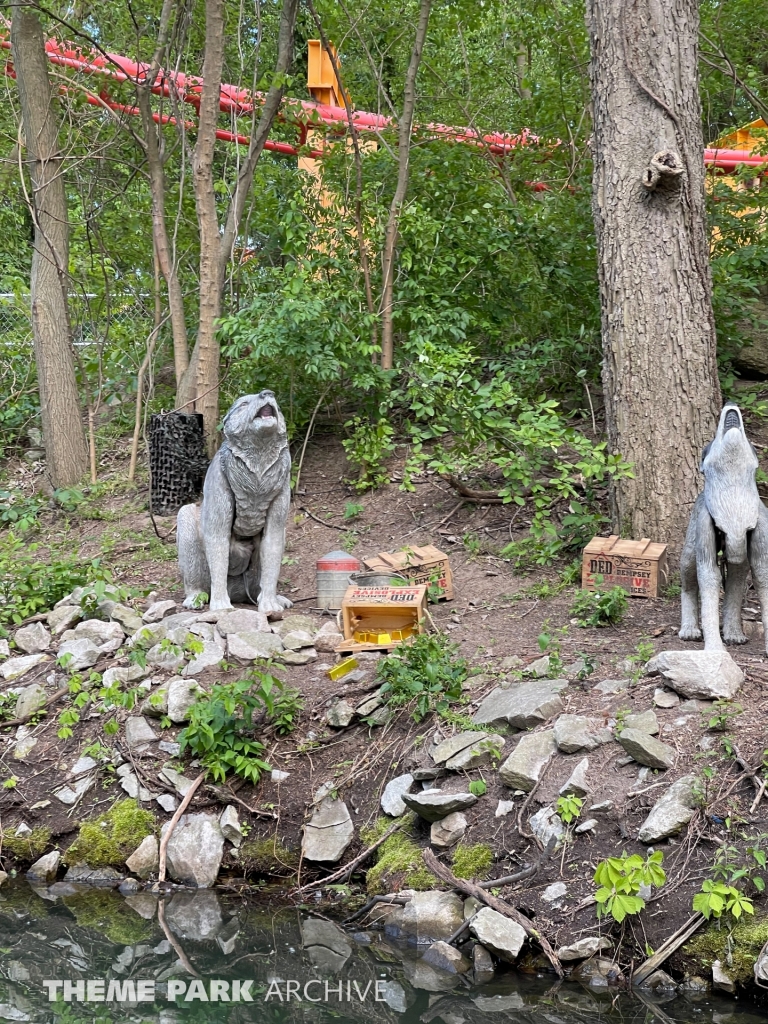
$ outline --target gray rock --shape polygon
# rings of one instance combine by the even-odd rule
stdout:
[[[381,796],[381,807],[385,814],[397,818],[406,812],[406,806],[402,798],[404,793],[408,793],[414,782],[413,774],[407,773],[396,777],[388,782]]]
[[[102,650],[116,650],[122,645],[125,638],[124,630],[120,623],[113,621],[107,622],[97,619],[88,619],[77,624],[73,630],[75,639],[89,639]]]
[[[328,622],[324,624],[315,634],[313,638],[313,645],[318,653],[334,653],[339,644],[343,642],[344,638],[343,634],[339,632],[335,623]]]
[[[317,659],[317,653],[314,648],[306,648],[296,651],[286,650],[276,655],[277,659],[287,665],[305,665]]]
[[[598,813],[607,811],[613,808],[613,801],[609,800],[605,800],[598,803],[593,804],[589,809],[590,812],[594,812]]]
[[[55,881],[61,860],[61,855],[58,850],[54,850],[38,859],[29,869],[26,873],[27,879],[31,881],[49,883]]]
[[[168,813],[174,813],[178,807],[178,800],[171,794],[167,793],[163,793],[156,796],[155,800],[162,809]]]
[[[10,650],[9,643],[7,639],[2,638],[0,641],[0,658],[8,658],[10,655]]]
[[[294,630],[280,634],[285,650],[298,651],[304,648],[309,648],[313,646],[313,633],[309,633],[303,630]]]
[[[225,955],[229,955],[234,951],[237,939],[240,933],[240,928],[237,918],[232,918],[217,936],[216,940],[219,947]]]
[[[429,822],[435,822],[452,813],[466,809],[477,802],[477,797],[468,792],[452,793],[447,793],[437,789],[429,789],[416,794],[403,794],[402,799],[406,806],[417,813],[420,817]]]
[[[250,630],[246,631],[230,632],[227,637],[228,656],[244,661],[249,661],[272,658],[283,651],[283,645],[280,637],[275,634],[261,631]]]
[[[218,897],[214,891],[194,892],[176,892],[166,907],[165,915],[166,923],[179,938],[198,942],[210,941],[218,935],[224,924]]]
[[[543,901],[551,904],[558,905],[567,894],[567,885],[563,882],[556,882],[547,886],[542,893],[541,897]]]
[[[545,849],[552,837],[557,840],[561,839],[565,833],[565,827],[552,806],[546,805],[530,818],[529,824],[534,834]]]
[[[223,644],[215,641],[203,641],[203,651],[197,654],[194,658],[183,670],[183,676],[194,676],[199,674],[208,668],[217,667],[225,657],[225,652]]]
[[[82,618],[83,614],[81,608],[77,605],[65,604],[55,608],[48,613],[46,621],[50,630],[54,636],[59,635],[76,624]]]
[[[294,631],[304,631],[314,636],[317,629],[317,620],[308,615],[300,614],[288,614],[281,619],[271,624],[274,632],[281,636]]]
[[[25,687],[18,692],[15,708],[15,718],[23,718],[32,715],[43,708],[47,699],[47,694],[44,688],[37,682]]]
[[[677,694],[669,690],[662,688],[658,688],[654,691],[653,700],[654,704],[658,707],[665,708],[669,708],[676,707],[679,703],[679,698]]]
[[[514,811],[515,805],[513,800],[498,800],[497,807],[495,813],[495,817],[505,817]]]
[[[4,871],[0,871],[0,887],[6,882],[8,878],[8,874]]]
[[[215,883],[222,860],[224,845],[224,839],[216,817],[205,813],[183,815],[176,826],[167,846],[168,873],[176,881],[201,888],[210,888]],[[162,826],[162,836],[167,831],[168,823]]]
[[[547,680],[527,682],[508,689],[496,688],[483,700],[472,719],[475,724],[501,724],[506,723],[518,729],[528,729],[540,724],[563,710],[563,703],[558,694],[569,685],[565,679]]]
[[[676,992],[678,987],[673,978],[663,970],[656,970],[641,983],[640,987],[651,991],[660,995]]]
[[[353,947],[346,933],[333,922],[310,917],[301,921],[301,936],[304,949],[313,965],[322,972],[335,973],[343,968],[352,955]]]
[[[152,623],[160,621],[170,612],[176,611],[177,606],[176,602],[171,600],[164,600],[151,603],[142,616],[143,623]]]
[[[262,632],[267,633],[272,631],[266,614],[254,609],[236,609],[218,614],[217,629],[221,635],[226,636],[232,633],[247,632]]]
[[[586,819],[574,828],[574,834],[583,834],[590,831],[593,831],[596,827],[598,823],[597,819],[592,818],[590,819]]]
[[[170,785],[174,787],[179,796],[184,797],[193,783],[193,780],[170,768],[164,767],[160,773],[161,777]]]
[[[362,717],[366,717],[371,714],[384,703],[384,699],[378,691],[370,696],[365,698],[361,703],[356,706],[355,712]]]
[[[158,744],[158,749],[168,754],[172,757],[177,757],[180,753],[180,743],[172,741],[160,740]]]
[[[403,934],[412,942],[419,944],[431,944],[436,941],[448,939],[463,923],[463,902],[455,893],[430,890],[415,893],[403,909],[401,923]]]
[[[586,796],[590,791],[590,787],[587,781],[587,773],[589,765],[588,758],[584,757],[576,766],[568,779],[559,790],[559,795],[575,795],[581,797]]]
[[[444,763],[477,740],[482,734],[475,731],[469,731],[457,734],[446,739],[434,746],[430,752],[432,759],[436,764],[440,764]]]
[[[378,987],[378,992],[382,1001],[397,1013],[402,1014],[406,1012],[408,1008],[408,1000],[404,989],[397,981],[380,981]]]
[[[42,663],[50,660],[50,656],[44,653],[10,658],[0,665],[0,673],[6,681],[11,681],[21,677],[34,667]]]
[[[681,778],[671,785],[655,804],[637,834],[640,841],[646,843],[654,843],[677,833],[690,821],[698,804],[697,789],[698,781],[695,775],[690,774]]]
[[[152,798],[152,793],[140,784],[138,777],[130,771],[121,776],[121,786],[128,796],[142,802],[149,802]]]
[[[60,646],[58,653],[59,660],[66,655],[71,655],[71,659],[67,663],[66,667],[68,671],[79,671],[94,666],[102,652],[99,647],[91,639],[83,638],[65,641]]]
[[[125,722],[125,739],[127,746],[133,750],[139,750],[146,747],[149,744],[157,740],[157,736],[152,728],[145,718],[141,716],[129,716]]]
[[[622,984],[624,980],[623,976],[617,965],[606,959],[595,957],[580,964],[574,970],[571,977],[594,989],[603,989]]]
[[[671,747],[665,744],[646,733],[636,729],[626,728],[619,735],[618,740],[621,745],[631,757],[639,763],[653,768],[666,769],[673,767],[677,752]]]
[[[273,769],[271,773],[271,779],[273,783],[279,784],[286,781],[290,776],[290,772]]]
[[[340,859],[354,838],[354,827],[345,801],[327,796],[315,807],[312,819],[305,827],[302,845],[302,854],[305,859],[315,862],[335,863]]]
[[[55,791],[54,796],[62,803],[68,806],[72,806],[87,792],[96,785],[96,775],[83,775],[70,785],[67,785]]]
[[[536,678],[544,678],[549,675],[550,667],[550,656],[544,655],[527,665],[523,670],[523,675]]]
[[[149,669],[137,664],[132,664],[128,666],[116,666],[108,668],[104,673],[102,679],[103,686],[111,686],[115,683],[125,683],[136,682],[145,678],[149,673]]]
[[[167,688],[167,714],[173,723],[180,724],[188,721],[190,710],[194,704],[201,689],[195,680],[176,678],[169,681]]]
[[[564,962],[568,962],[585,959],[593,956],[597,953],[604,950],[608,950],[612,948],[612,944],[610,940],[604,937],[586,937],[578,940],[569,945],[563,946],[558,949],[556,954],[559,959]]]
[[[161,718],[168,714],[168,686],[162,686],[147,695],[140,705],[139,710],[141,714],[156,718]]]
[[[69,867],[64,878],[64,882],[80,885],[85,885],[97,888],[115,888],[122,882],[124,877],[121,873],[110,867],[91,868],[87,863],[78,863]]]
[[[623,679],[608,679],[597,683],[592,689],[606,695],[614,695],[623,692],[628,688],[630,680],[623,677]]]
[[[406,960],[403,964],[403,976],[410,986],[414,989],[436,994],[450,991],[460,983],[460,975],[448,973],[437,969],[420,959],[414,961]],[[449,1024],[455,1024],[454,1016],[449,1014]]]
[[[96,760],[89,756],[81,756],[74,764],[71,769],[71,774],[75,777],[88,773],[98,767]]]
[[[17,730],[15,746],[12,754],[15,759],[22,760],[27,757],[38,743],[38,738],[33,735],[31,730],[22,724]]]
[[[168,619],[164,621],[159,621],[154,623],[144,624],[129,637],[127,642],[127,646],[148,649],[152,648],[157,645],[164,639],[171,628],[168,623],[172,620]]]
[[[35,654],[48,650],[52,641],[52,635],[42,622],[37,622],[18,629],[14,635],[14,641],[17,648],[27,654]]]
[[[730,700],[734,698],[744,680],[743,673],[727,650],[693,650],[689,651],[664,651],[647,662],[645,670],[648,675],[662,675],[670,688],[685,697],[712,700],[720,698]]]
[[[519,789],[529,793],[537,782],[544,767],[555,752],[556,748],[553,729],[540,732],[523,735],[512,753],[499,769],[499,777],[503,784],[513,789]]]
[[[236,808],[231,804],[226,806],[219,818],[219,824],[224,838],[228,840],[237,848],[240,846],[243,836],[242,829]]]
[[[334,728],[344,728],[350,724],[355,714],[354,707],[345,700],[339,700],[332,704],[326,713],[325,719],[327,724]]]
[[[475,984],[483,984],[489,981],[493,978],[495,972],[493,960],[488,950],[481,943],[475,943],[472,950],[473,970],[473,980]]]
[[[142,619],[134,610],[123,604],[118,602],[113,604],[109,611],[109,617],[122,625],[127,633],[133,633],[142,627]]]
[[[625,721],[625,728],[632,729],[647,733],[649,735],[657,735],[659,731],[659,724],[655,712],[649,709],[641,713],[628,715]]]
[[[474,742],[467,746],[452,757],[444,764],[448,770],[459,771],[467,771],[489,763],[500,756],[506,742],[506,737],[495,733],[476,733]]]
[[[521,926],[496,911],[486,907],[481,910],[471,922],[469,928],[472,935],[487,949],[503,960],[509,962],[515,961],[526,939],[526,933]]]
[[[465,833],[467,828],[467,818],[459,812],[453,812],[445,817],[432,823],[430,833],[430,842],[437,848],[446,849],[458,843]]]
[[[422,958],[424,962],[437,969],[452,974],[466,974],[472,967],[471,962],[459,952],[459,950],[444,941],[439,941],[434,943],[427,949]]]
[[[715,960],[712,965],[712,982],[713,988],[723,991],[729,994],[734,994],[736,990],[736,983],[725,970],[722,964],[719,960]]]
[[[555,741],[559,750],[565,753],[574,753],[584,750],[591,751],[613,739],[613,735],[602,719],[596,719],[577,715],[563,714],[558,717],[554,724],[554,733]]]

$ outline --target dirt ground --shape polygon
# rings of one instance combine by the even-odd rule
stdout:
[[[546,580],[556,583],[560,566],[517,574],[496,552],[526,527],[526,510],[512,512],[510,506],[463,501],[444,479],[429,475],[417,481],[414,493],[399,490],[395,465],[392,484],[359,496],[346,484],[343,451],[337,438],[319,433],[309,444],[288,526],[282,591],[295,602],[294,611],[327,621],[315,606],[315,562],[320,556],[345,544],[358,558],[407,545],[434,544],[449,553],[456,597],[431,608],[434,621],[478,673],[470,678],[467,711],[505,677],[504,659],[517,655],[526,665],[541,655],[538,635],[564,629],[559,644],[565,665],[583,656],[593,667],[586,679],[572,679],[563,696],[566,712],[588,714],[611,723],[619,715],[650,709],[657,681],[642,678],[614,697],[593,688],[598,681],[626,677],[624,659],[636,656],[638,642],[651,642],[655,652],[678,648],[679,598],[633,599],[621,625],[587,630],[572,624],[573,586],[550,598],[534,597],[533,588]],[[690,703],[667,709],[656,708],[661,739],[678,750],[677,766],[660,775],[626,760],[618,744],[608,743],[589,754],[589,778],[595,782],[591,803],[613,802],[592,832],[578,836],[525,883],[503,895],[534,920],[553,945],[596,932],[592,876],[598,860],[623,852],[647,851],[634,837],[663,786],[706,763],[714,768],[705,803],[684,835],[661,844],[668,884],[652,899],[641,923],[623,934],[634,957],[648,944],[654,948],[691,914],[691,902],[718,848],[734,838],[726,826],[735,819],[744,834],[768,834],[768,799],[750,811],[755,792],[752,780],[707,727],[708,712]],[[300,690],[306,703],[296,732],[268,747],[270,766],[290,772],[290,781],[278,786],[266,776],[257,787],[225,785],[251,828],[250,840],[277,836],[288,851],[298,851],[312,793],[329,780],[349,804],[358,833],[344,860],[362,851],[358,827],[372,824],[380,813],[379,796],[389,777],[430,763],[426,748],[452,730],[433,718],[417,724],[405,713],[378,730],[359,723],[337,733],[323,724],[324,713],[334,696],[362,693],[373,685],[376,658],[361,660],[365,678],[349,687],[326,678],[334,655],[321,656],[316,663],[284,669],[282,678]],[[90,518],[53,511],[43,515],[41,532],[29,539],[45,544],[64,541],[84,559],[104,558],[122,583],[181,601],[171,520],[157,520],[158,538],[148,515],[146,485],[130,491],[121,483],[122,461],[107,456],[103,470],[107,486],[84,510]],[[18,777],[16,787],[0,789],[0,817],[5,830],[23,820],[33,827],[47,826],[63,850],[74,839],[78,823],[106,809],[121,792],[109,777],[71,810],[53,802],[34,810],[62,780],[62,772],[93,739],[104,739],[99,720],[84,720],[67,742],[57,739],[54,714],[34,729],[40,741],[28,760],[14,761],[10,736],[0,753],[1,778]],[[497,800],[511,798],[494,771],[482,768],[469,773],[470,779],[484,778],[488,791],[467,813],[465,844],[490,843],[496,855],[489,877],[507,875],[539,854],[526,825],[530,814],[556,794],[584,753],[554,758],[530,801],[518,797],[513,814],[495,818]],[[731,651],[747,678],[738,700],[744,710],[728,725],[733,745],[748,766],[759,768],[767,745],[763,718],[768,704],[768,663],[758,629],[747,644]],[[153,793],[167,787],[157,777],[163,754],[138,761],[141,776]],[[260,884],[232,859],[225,863],[224,882],[240,890]],[[325,873],[302,863],[298,878],[276,864],[288,892]],[[21,463],[9,467],[9,476],[31,490],[35,474]],[[567,894],[553,903],[541,898],[548,885],[563,880]],[[203,685],[239,674],[233,667],[226,673],[209,669],[199,679]],[[201,789],[190,809],[216,805],[219,796]],[[440,782],[444,789],[465,790],[468,779],[460,773]],[[747,595],[745,618],[755,617],[756,603]],[[363,506],[354,518],[344,518],[349,503]],[[354,878],[353,891],[365,886],[362,873]],[[429,841],[428,825],[419,836],[425,847]],[[164,738],[174,739],[180,729],[172,727]]]

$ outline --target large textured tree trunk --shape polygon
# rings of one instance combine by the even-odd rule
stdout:
[[[603,372],[609,445],[634,466],[634,478],[620,481],[614,489],[615,527],[625,535],[653,538],[679,548],[698,488],[701,447],[711,439],[720,402],[704,200],[703,148],[697,66],[698,0],[587,0],[587,23],[590,36],[594,131],[593,211],[596,231],[602,307]]]
[[[31,185],[31,205],[35,228],[31,278],[31,301],[33,333],[47,471],[54,487],[72,486],[81,479],[88,467],[88,457],[78,395],[67,301],[68,283],[68,216],[57,123],[49,79],[41,24],[30,9],[14,5],[11,29],[12,52],[21,107]]]

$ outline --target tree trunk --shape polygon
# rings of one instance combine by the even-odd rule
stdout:
[[[408,187],[410,147],[416,98],[416,81],[428,27],[431,5],[431,0],[421,0],[419,16],[410,60],[405,79],[403,109],[398,128],[398,173],[396,187],[390,207],[386,228],[384,248],[382,256],[382,282],[381,313],[382,332],[381,365],[383,369],[392,369],[394,358],[393,315],[395,260],[400,218]]]
[[[33,332],[47,470],[54,487],[72,486],[80,480],[88,468],[88,458],[77,387],[68,309],[68,215],[57,124],[49,79],[42,27],[30,9],[13,5],[11,31],[12,52],[21,107],[31,185],[31,210],[35,227],[30,289]]]
[[[711,439],[720,402],[705,213],[703,149],[697,66],[698,0],[587,0],[587,23],[590,35],[594,131],[593,211],[597,241],[602,310],[603,374],[609,447],[633,464],[634,478],[618,481],[614,489],[614,527],[624,535],[653,538],[679,549],[699,486],[700,449]]]

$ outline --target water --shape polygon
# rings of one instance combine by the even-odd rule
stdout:
[[[643,1001],[626,993],[592,991],[574,982],[557,983],[553,975],[524,975],[511,970],[498,973],[492,982],[478,987],[435,971],[420,961],[414,948],[398,946],[378,932],[345,932],[331,921],[305,910],[263,907],[210,892],[177,892],[161,904],[146,892],[125,898],[114,891],[76,891],[66,883],[36,891],[17,881],[0,891],[0,1021],[77,1023],[101,1020],[175,1024],[188,1021],[269,1024],[386,1024],[486,1024],[511,1020],[537,1024],[590,1024],[596,1018],[628,1024],[768,1024],[768,1015],[730,999],[714,997]],[[70,1002],[49,1002],[49,991],[63,995],[65,983],[69,986]],[[97,1001],[111,992],[112,1002]]]

